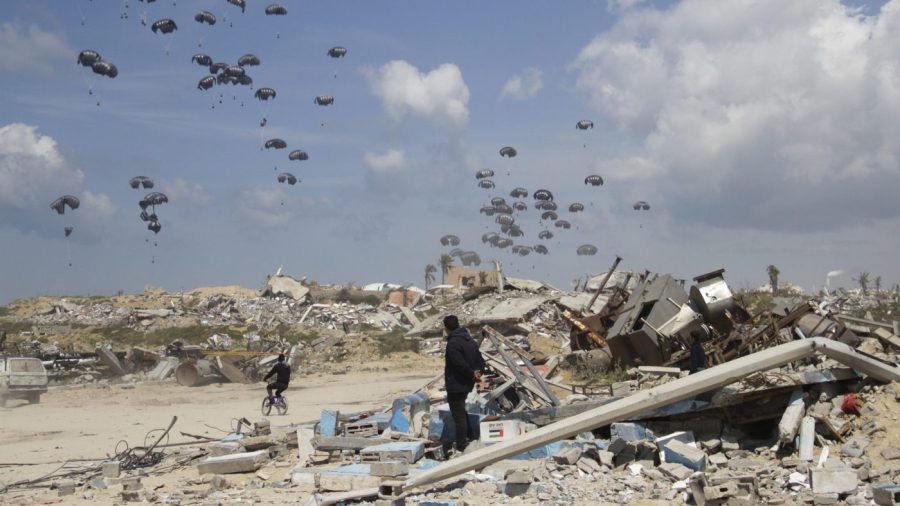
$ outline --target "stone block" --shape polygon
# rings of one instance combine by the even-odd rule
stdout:
[[[873,499],[876,504],[882,506],[893,506],[900,505],[900,485],[889,483],[883,483],[872,486]]]
[[[370,466],[371,474],[375,476],[384,477],[394,477],[406,475],[409,471],[409,464],[403,460],[391,461],[373,462]]]
[[[118,478],[120,474],[120,462],[115,460],[110,461],[106,461],[101,464],[101,471],[103,477],[112,478]]]
[[[825,494],[816,494],[813,499],[813,504],[817,506],[828,506],[837,505],[839,497],[837,493],[827,493]]]
[[[64,496],[71,495],[75,493],[75,482],[72,480],[65,479],[67,480],[60,480],[55,483],[55,487],[59,496]]]
[[[881,455],[885,460],[893,460],[900,459],[900,447],[893,447],[882,450]]]
[[[269,459],[267,450],[259,450],[261,451],[234,454],[217,457],[209,457],[198,464],[197,468],[200,474],[227,474],[251,472],[257,471]]]
[[[216,457],[238,453],[241,447],[240,443],[231,441],[229,442],[221,441],[219,442],[212,442],[207,445],[207,449],[210,457]]]
[[[614,459],[615,455],[609,451],[601,450],[597,452],[597,459],[600,464],[611,468],[615,467],[614,463]]]
[[[369,488],[378,488],[381,484],[381,479],[375,476],[365,475],[349,474],[323,473],[319,479],[319,489],[325,491],[344,492]]]
[[[677,440],[687,444],[696,443],[692,432],[686,431],[677,431],[658,438],[654,441],[660,454],[661,461],[665,461],[665,446],[669,441]]]
[[[812,489],[814,494],[826,494],[830,493],[847,494],[855,492],[858,485],[858,478],[855,471],[847,469],[836,469],[816,468],[812,470]]]
[[[664,448],[666,462],[672,462],[681,464],[695,471],[703,471],[706,466],[706,454],[697,448],[684,443],[684,442],[675,439],[668,442]]]
[[[676,481],[684,480],[690,477],[695,472],[681,464],[668,462],[660,465],[658,469],[661,473]]]
[[[210,488],[213,490],[223,490],[228,488],[229,484],[226,478],[223,475],[215,474],[210,481]]]
[[[123,486],[123,490],[130,491],[137,491],[143,489],[143,485],[141,482],[141,478],[137,476],[129,477],[123,478],[118,482]]]
[[[703,490],[706,501],[715,501],[736,496],[740,494],[740,489],[736,481],[727,481],[714,485],[708,485],[703,488]]]
[[[728,462],[728,458],[724,454],[720,453],[716,453],[708,457],[709,462],[714,465],[721,468],[726,466]]]
[[[513,470],[507,474],[505,480],[507,484],[531,484],[534,480],[534,473],[530,471],[522,470]]]
[[[601,464],[594,460],[586,457],[583,457],[577,461],[576,465],[579,469],[588,474],[596,473],[601,471]]]
[[[570,447],[562,449],[553,456],[555,463],[562,465],[573,465],[581,458],[582,450],[576,447]]]
[[[846,456],[857,458],[863,455],[866,448],[871,443],[867,438],[855,437],[841,447],[841,453]]]
[[[653,434],[646,427],[641,424],[632,422],[627,422],[623,423],[614,423],[610,425],[611,435],[610,439],[622,439],[626,441],[635,441],[653,439]]]
[[[266,436],[271,434],[271,426],[269,420],[259,420],[254,423],[253,428],[253,436]]]

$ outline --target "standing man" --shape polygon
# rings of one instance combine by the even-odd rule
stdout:
[[[468,417],[465,405],[465,400],[474,387],[481,379],[481,374],[485,367],[485,363],[477,345],[469,333],[467,329],[460,327],[458,319],[455,315],[449,315],[442,320],[447,338],[444,376],[448,402],[455,428],[455,446],[457,451],[462,452],[469,443],[469,434]]]
[[[691,340],[690,353],[690,375],[706,369],[707,365],[707,358],[701,342],[703,335],[701,331],[695,330],[690,333]]]
[[[276,397],[281,396],[282,392],[287,389],[290,381],[291,373],[291,369],[285,362],[285,354],[279,354],[277,362],[272,369],[262,380],[267,380],[274,375],[276,377],[276,381],[266,386],[270,403],[274,402]],[[276,390],[275,396],[272,395],[272,389]]]

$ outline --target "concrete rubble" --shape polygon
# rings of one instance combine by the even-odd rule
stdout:
[[[897,336],[895,325],[847,315],[869,303],[836,293],[753,314],[738,301],[719,270],[696,277],[690,286],[668,275],[614,272],[618,260],[608,272],[589,279],[582,291],[566,292],[540,282],[506,279],[503,289],[425,295],[392,303],[386,295],[381,304],[316,301],[316,288],[279,273],[270,277],[259,298],[229,296],[171,297],[169,308],[154,311],[65,303],[34,319],[39,324],[102,322],[144,328],[191,316],[212,325],[251,321],[310,326],[331,331],[311,341],[292,343],[277,336],[215,334],[203,346],[174,342],[158,349],[135,348],[123,354],[100,344],[89,359],[108,376],[140,375],[141,379],[199,385],[214,381],[254,381],[271,366],[275,354],[285,352],[292,367],[303,367],[311,357],[344,348],[355,329],[400,330],[418,343],[420,354],[443,354],[440,320],[445,314],[457,313],[479,343],[488,367],[482,385],[466,399],[474,443],[460,456],[449,449],[454,431],[441,375],[375,412],[322,411],[318,422],[278,427],[246,421],[222,439],[205,438],[178,450],[160,452],[155,463],[111,460],[86,471],[85,478],[55,484],[61,495],[89,489],[96,495],[116,493],[120,499],[185,504],[252,502],[255,489],[278,488],[311,505],[363,502],[382,504],[429,504],[500,503],[581,504],[653,501],[670,504],[897,504],[900,499],[900,441],[882,441],[891,430],[880,412],[884,403],[900,401]],[[174,461],[195,467],[204,496],[156,495],[125,479]],[[690,335],[701,335],[709,369],[689,375]],[[752,363],[758,358],[775,365],[728,378],[728,367]],[[844,355],[800,353],[802,345],[820,351],[823,342],[836,343]],[[287,479],[271,481],[272,469],[290,467]],[[603,379],[592,381],[572,373],[588,368]],[[100,476],[109,489],[90,485],[92,476]],[[601,424],[589,424],[592,413],[605,413]],[[587,419],[577,433],[569,429]],[[794,355],[782,361],[778,351]]]

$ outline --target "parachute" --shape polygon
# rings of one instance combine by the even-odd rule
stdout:
[[[554,223],[555,227],[563,229],[570,229],[571,225],[568,221],[564,220],[559,220]]]
[[[479,212],[488,216],[492,216],[495,212],[495,208],[492,206],[485,206],[481,207]]]
[[[118,74],[117,67],[113,64],[107,61],[103,60],[99,60],[94,62],[91,66],[94,73],[101,75],[107,76],[111,78],[115,78]]]
[[[214,86],[216,79],[212,76],[207,76],[203,78],[198,82],[198,89],[203,90],[207,90]]]
[[[201,66],[210,67],[213,63],[212,58],[208,55],[199,53],[192,56],[191,62],[196,63]]]
[[[272,4],[267,6],[265,10],[265,15],[287,15],[287,10],[285,6],[281,4]]]
[[[224,68],[223,73],[225,76],[237,78],[238,77],[244,76],[246,72],[244,68],[238,65],[228,65]]]
[[[559,208],[556,203],[552,201],[538,201],[534,207],[539,210],[548,211],[555,211]]]
[[[285,172],[278,175],[277,179],[279,183],[286,183],[290,185],[296,184],[299,180],[293,175],[289,173]]]
[[[584,185],[599,186],[603,186],[604,182],[602,177],[598,175],[588,175],[584,180]]]
[[[333,58],[337,58],[344,57],[347,53],[347,49],[343,47],[336,46],[328,50],[327,55]]]
[[[168,202],[168,198],[165,194],[158,192],[152,192],[144,197],[139,203],[139,204],[142,209],[146,209],[148,207],[154,207]]]
[[[208,11],[199,11],[194,17],[195,21],[199,23],[205,23],[209,25],[215,25],[217,20],[215,15]]]
[[[232,84],[240,84],[246,86],[252,85],[253,81],[251,77],[246,75],[245,75],[232,79]]]
[[[275,149],[283,149],[287,147],[287,143],[283,140],[279,138],[273,138],[265,142],[265,148],[268,149],[274,148]]]
[[[576,202],[576,203],[571,204],[568,209],[569,211],[573,213],[580,212],[584,211],[584,205],[580,203]]]
[[[478,185],[480,188],[487,189],[491,189],[495,187],[495,184],[489,179],[481,179],[483,180],[479,180]]]
[[[594,127],[594,123],[590,120],[581,120],[576,123],[576,128],[580,130],[585,130],[590,129]]]
[[[476,178],[478,179],[482,179],[492,177],[494,176],[494,171],[490,169],[482,169],[476,172]]]
[[[73,231],[73,227],[64,227],[64,231],[65,237],[69,237]]]
[[[514,246],[513,245],[512,252],[514,253],[524,257],[530,254],[532,250],[530,247],[529,247],[518,245]]]
[[[533,197],[535,200],[544,201],[553,201],[554,199],[553,194],[548,190],[540,189],[534,192]]]
[[[294,161],[304,161],[309,159],[308,155],[305,151],[301,150],[293,150],[289,155],[289,160]]]
[[[149,189],[154,187],[154,183],[152,179],[144,176],[135,176],[128,182],[132,189],[137,189],[142,186],[144,189]]]
[[[513,209],[508,205],[504,203],[493,207],[494,208],[495,212],[499,214],[503,214],[510,215],[513,213]]]
[[[645,201],[638,201],[633,204],[633,209],[636,210],[645,210],[645,211],[650,209],[650,205]]]
[[[513,224],[509,226],[501,226],[501,231],[505,233],[511,237],[520,237],[524,236],[524,233],[518,225]]]
[[[548,211],[543,212],[541,216],[541,220],[547,220],[554,221],[558,219],[558,216],[556,212],[551,210],[546,210]]]
[[[476,252],[470,251],[465,252],[459,257],[462,262],[464,266],[477,266],[481,264],[481,258]]]
[[[542,240],[547,240],[552,239],[554,235],[551,231],[547,230],[543,230],[538,234],[538,238]]]
[[[454,257],[460,257],[463,255],[464,251],[460,248],[454,248],[449,252],[449,256]]]
[[[458,246],[460,243],[460,238],[454,235],[450,234],[442,237],[440,239],[441,244],[445,246]]]
[[[518,154],[517,153],[516,149],[510,146],[506,146],[506,147],[501,148],[499,152],[501,156],[502,157],[506,157],[510,158],[514,157]]]
[[[326,106],[334,104],[334,97],[326,95],[321,95],[314,98],[314,103],[321,106]]]
[[[101,60],[101,56],[96,51],[90,50],[82,50],[78,56],[77,63],[83,66],[87,67],[92,66],[96,62]]]
[[[501,248],[499,249],[504,249],[513,245],[513,241],[507,238],[502,238],[496,241],[496,247]]]
[[[221,71],[228,67],[228,64],[219,62],[220,63],[213,63],[209,65],[209,72],[214,75],[219,73]]]
[[[516,220],[510,215],[506,214],[501,214],[495,218],[495,222],[501,225],[508,226],[512,226]]]
[[[245,54],[238,59],[238,65],[243,66],[256,66],[260,65],[260,59],[256,55],[250,54]]]
[[[517,202],[514,202],[512,207],[517,211],[521,212],[527,210],[527,205],[525,202],[519,201],[515,201]]]
[[[539,244],[532,247],[532,250],[536,253],[544,255],[548,255],[549,251],[547,247]]]
[[[273,88],[264,87],[256,90],[254,95],[257,99],[265,101],[271,98],[276,98],[276,92]]]
[[[514,188],[510,193],[510,196],[514,198],[523,198],[528,196],[528,192],[525,188],[517,187],[518,188]]]
[[[585,244],[577,247],[577,255],[582,256],[594,256],[597,252],[597,247],[593,245],[589,244]]]
[[[242,14],[245,10],[246,6],[246,0],[228,0],[228,4],[229,3],[236,6],[241,8],[242,12]]]
[[[53,201],[50,205],[50,208],[56,211],[60,215],[64,214],[65,210],[65,206],[68,205],[71,210],[75,210],[80,206],[80,202],[78,198],[74,196],[70,195],[64,195]]]
[[[499,239],[499,235],[498,234],[494,232],[489,232],[491,233],[487,233],[483,234],[481,239],[483,243],[488,243],[493,244]]]
[[[501,197],[494,197],[491,199],[491,203],[494,207],[495,206],[506,204],[505,198]]]
[[[177,26],[175,22],[171,19],[165,18],[166,19],[161,19],[155,22],[151,25],[151,30],[155,33],[159,32],[163,34],[171,33],[177,30]]]

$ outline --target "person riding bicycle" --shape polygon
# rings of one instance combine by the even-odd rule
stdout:
[[[277,362],[272,369],[263,379],[265,381],[274,375],[276,377],[276,381],[267,385],[266,389],[268,393],[269,401],[274,404],[276,397],[280,397],[283,391],[287,389],[290,381],[291,373],[291,369],[285,362],[285,355],[281,353],[278,357]],[[275,390],[275,396],[272,395],[272,390]]]

